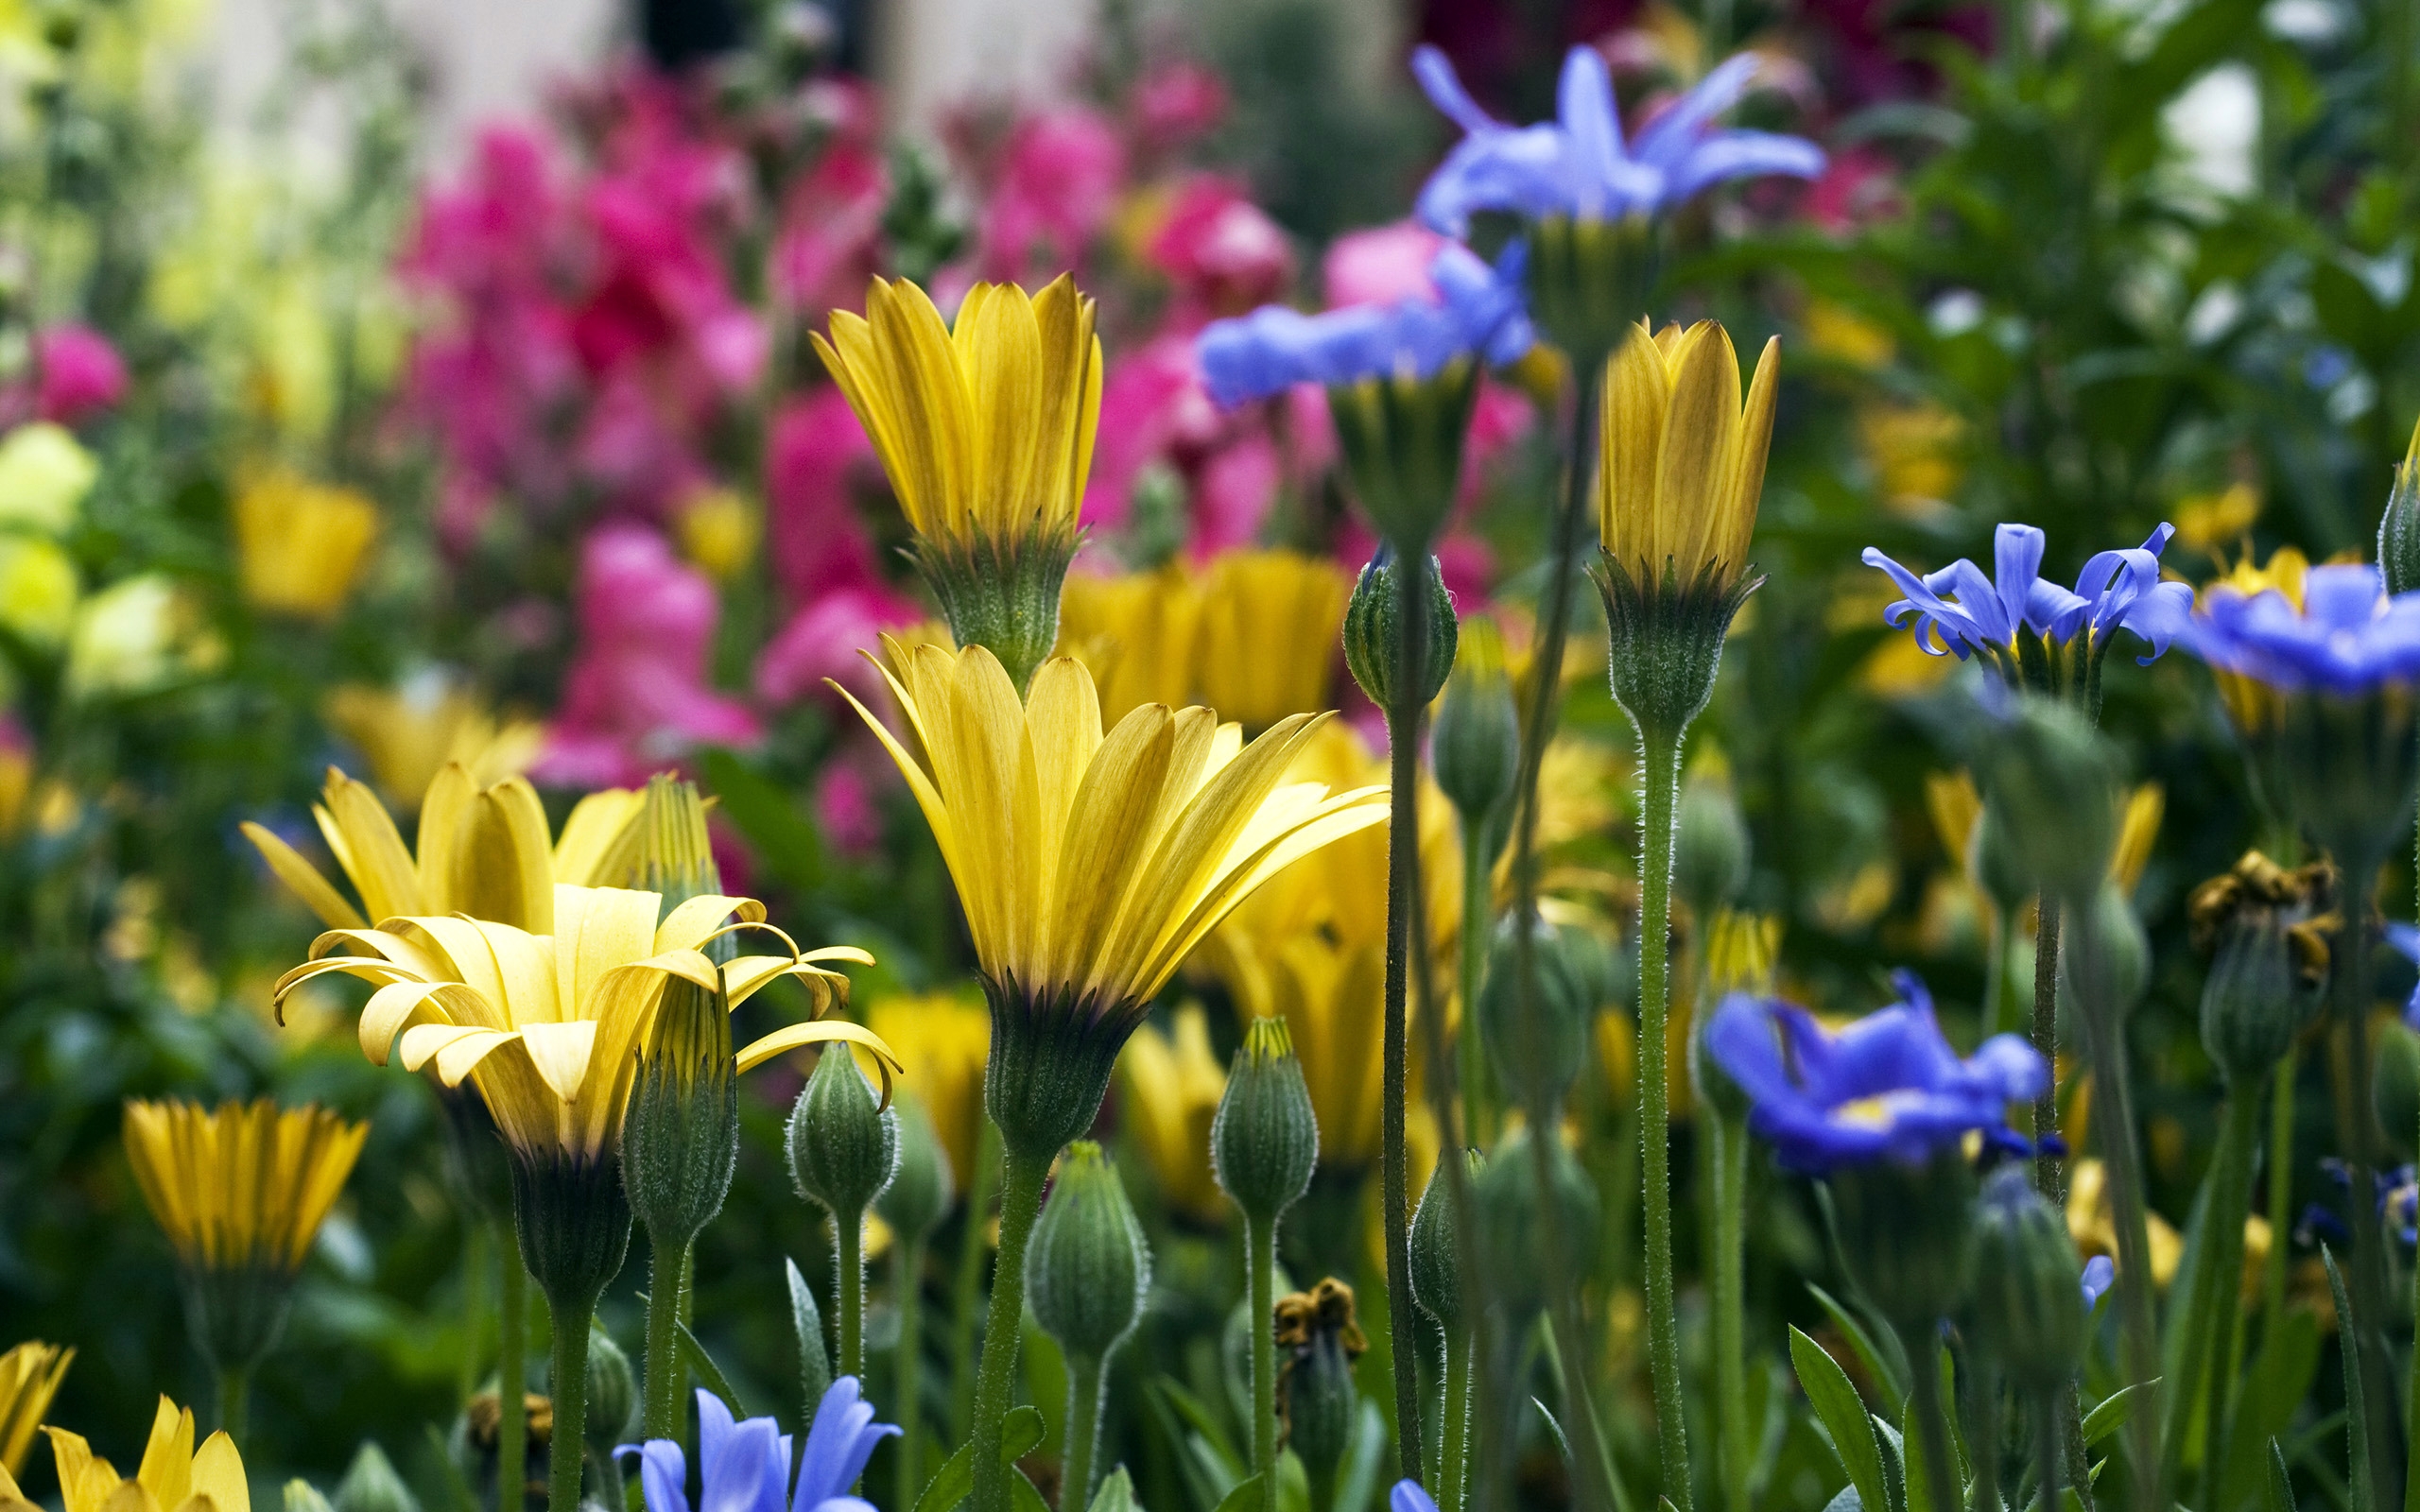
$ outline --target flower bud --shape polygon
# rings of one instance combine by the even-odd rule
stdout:
[[[1329,386],[1327,392],[1333,425],[1357,501],[1384,538],[1407,550],[1425,549],[1443,525],[1459,495],[1464,440],[1478,392],[1478,367],[1471,358],[1457,358],[1428,377],[1375,377]]]
[[[826,1047],[792,1110],[786,1132],[786,1155],[800,1194],[824,1207],[838,1221],[856,1222],[890,1180],[899,1156],[896,1111],[880,1108],[875,1090],[859,1070],[844,1045]]]
[[[2396,595],[2420,588],[2420,424],[2416,424],[2404,461],[2397,467],[2390,497],[2381,521],[2377,543],[2377,559],[2387,593]]]
[[[602,1327],[592,1322],[585,1372],[586,1410],[585,1433],[590,1443],[609,1450],[624,1439],[638,1400],[636,1380],[628,1356]]]
[[[1393,711],[1392,696],[1403,635],[1398,626],[1397,559],[1390,548],[1382,547],[1359,575],[1347,605],[1343,631],[1346,664],[1357,683],[1381,711]],[[1424,708],[1442,689],[1455,661],[1459,634],[1451,596],[1443,586],[1434,558],[1423,558],[1427,593],[1419,694],[1413,702]]]
[[[333,1512],[330,1501],[306,1481],[298,1477],[288,1481],[283,1490],[283,1512]]]
[[[1317,1162],[1319,1141],[1316,1115],[1301,1063],[1293,1048],[1286,1020],[1260,1017],[1253,1022],[1230,1070],[1227,1084],[1212,1124],[1210,1144],[1218,1183],[1251,1221],[1263,1224],[1273,1222],[1305,1192]]]
[[[1531,1130],[1526,1125],[1506,1136],[1487,1160],[1478,1189],[1478,1209],[1483,1228],[1480,1242],[1483,1262],[1501,1300],[1519,1317],[1530,1316],[1547,1304],[1550,1280],[1545,1227]],[[1554,1204],[1554,1235],[1559,1241],[1566,1275],[1585,1275],[1592,1264],[1601,1220],[1601,1206],[1596,1184],[1558,1137],[1547,1141]]]
[[[1888,1157],[1835,1167],[1827,1177],[1841,1248],[1850,1272],[1878,1313],[1902,1332],[1927,1331],[1962,1308],[1973,1284],[1976,1178],[1965,1153],[1953,1143],[1940,1149],[1922,1164],[1909,1164]]]
[[[1037,1323],[1071,1358],[1103,1362],[1138,1324],[1150,1288],[1150,1253],[1143,1232],[1114,1167],[1097,1143],[1080,1140],[1068,1146],[1046,1204],[1033,1230],[1026,1262],[1028,1300]]]
[[[1534,993],[1524,1002],[1519,940],[1513,917],[1508,917],[1496,930],[1478,1006],[1480,1032],[1501,1076],[1526,1108],[1558,1105],[1582,1066],[1595,1005],[1583,939],[1542,919],[1532,919],[1530,954]]]
[[[2086,899],[2100,885],[2117,835],[2115,768],[2106,745],[2077,711],[2049,698],[2013,694],[1987,719],[1976,759],[1990,807],[2002,819],[1996,837],[2007,841],[2007,859],[2014,871],[2035,886],[2063,899]]]
[[[1974,1285],[1971,1334],[1976,1346],[1996,1360],[2021,1394],[2057,1386],[2068,1381],[2078,1367],[2085,1340],[2085,1312],[2079,1281],[2081,1262],[2064,1218],[2033,1188],[2025,1165],[2001,1165],[1985,1183],[1976,1211]]]
[[[335,1512],[421,1512],[421,1504],[375,1441],[363,1441],[329,1503]]]
[[[1408,1271],[1415,1303],[1450,1337],[1466,1332],[1470,1326],[1462,1296],[1460,1246],[1460,1228],[1442,1159],[1419,1203],[1409,1229]],[[1475,1196],[1484,1167],[1483,1157],[1476,1150],[1467,1152],[1466,1195]]]
[[[2420,1036],[2399,1022],[2381,1024],[2373,1046],[2373,1105],[2382,1137],[2398,1160],[2413,1160],[2415,1133],[2420,1133]]]
[[[1718,910],[1736,902],[1750,877],[1751,843],[1744,819],[1727,777],[1717,771],[1694,771],[1683,786],[1678,808],[1678,834],[1674,859],[1673,884],[1679,897],[1687,903],[1700,928],[1707,927]]]
[[[2011,915],[2034,898],[2035,886],[2019,867],[1999,809],[1986,801],[1969,840],[1968,868],[1978,884],[2004,915]]]
[[[2214,952],[2201,999],[2201,1030],[2204,1047],[2231,1083],[2250,1085],[2270,1072],[2320,1008],[2329,949],[2312,919],[2325,909],[2333,886],[2329,869],[2323,863],[2289,872],[2252,850],[2228,870],[2195,888],[2187,910],[2197,948]]]
[[[2065,989],[2083,1010],[2123,1016],[2140,1000],[2150,978],[2150,948],[2144,930],[2121,888],[2108,882],[2070,917],[2070,927],[2061,941],[2059,968]]]
[[[736,1068],[731,1040],[729,1016],[718,995],[682,978],[667,981],[648,1048],[642,1055],[627,1108],[623,1143],[623,1175],[631,1209],[653,1240],[677,1247],[695,1236],[722,1208],[735,1172],[739,1141]]]
[[[1437,783],[1461,815],[1467,828],[1476,828],[1501,805],[1513,789],[1520,755],[1520,716],[1506,665],[1501,636],[1494,622],[1481,614],[1461,626],[1457,657],[1432,722],[1431,760]]]
[[[902,1091],[894,1097],[893,1112],[897,1120],[898,1160],[891,1181],[873,1202],[876,1212],[905,1241],[922,1241],[949,1212],[956,1197],[949,1161],[928,1114],[911,1092]]]
[[[1277,1385],[1277,1408],[1288,1444],[1302,1461],[1315,1486],[1326,1484],[1341,1463],[1351,1444],[1358,1402],[1353,1378],[1353,1362],[1367,1349],[1367,1341],[1355,1317],[1355,1296],[1349,1285],[1327,1277],[1310,1292],[1286,1296],[1275,1304],[1273,1321],[1276,1346],[1281,1355]]]

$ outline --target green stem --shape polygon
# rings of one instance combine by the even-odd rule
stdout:
[[[922,1399],[922,1282],[925,1254],[925,1241],[902,1235],[894,1246],[894,1290],[899,1320],[899,1339],[896,1347],[894,1411],[903,1432],[894,1458],[894,1502],[899,1508],[913,1507],[921,1486],[923,1422]]]
[[[2336,1090],[2339,1138],[2349,1170],[2354,1239],[2351,1271],[2353,1314],[2358,1326],[2346,1335],[2362,1369],[2375,1505],[2383,1508],[2394,1505],[2395,1451],[2401,1434],[2394,1418],[2395,1394],[2381,1321],[2387,1314],[2382,1230],[2376,1202],[2366,1199],[2379,1166],[2377,1131],[2373,1112],[2371,1059],[2366,1021],[2371,997],[2372,889],[2352,880],[2377,876],[2380,861],[2346,847],[2332,847],[2348,887],[2341,911],[2344,919],[2331,973],[2341,1080]]]
[[[1988,1362],[1977,1361],[1977,1377],[1971,1388],[1972,1428],[1968,1440],[1969,1457],[1976,1477],[1972,1490],[1975,1512],[2001,1512],[2003,1502],[2000,1463],[2002,1383],[1997,1366]]]
[[[2033,1110],[2033,1134],[2038,1143],[2058,1132],[2057,1040],[2057,967],[2061,920],[2059,901],[2045,892],[2037,901],[2031,1043],[2052,1074]],[[2063,1165],[2057,1155],[2047,1146],[2036,1153],[2035,1186],[2055,1207],[2064,1207],[2066,1192]]]
[[[2125,1378],[2130,1384],[2151,1381],[2159,1374],[2158,1352],[2152,1311],[2152,1281],[2144,1190],[2133,1112],[2123,1029],[2115,1004],[2081,1003],[2078,1007],[2094,1070],[2095,1129],[2104,1163],[2118,1240],[2118,1303],[2125,1351]],[[2136,1504],[2159,1507],[2158,1424],[2154,1414],[2138,1413],[2129,1420],[2130,1451],[2136,1477]]]
[[[1090,1502],[1104,1384],[1104,1364],[1098,1360],[1070,1355],[1067,1361],[1069,1386],[1064,1459],[1058,1512],[1084,1512]]]
[[[1413,696],[1426,607],[1426,555],[1401,557],[1396,563],[1398,626],[1401,639],[1389,727],[1391,786],[1382,1054],[1382,1224],[1398,1456],[1405,1476],[1416,1479],[1424,1471],[1415,1318],[1408,1275],[1409,1194],[1406,1119],[1408,1078],[1408,978],[1410,954],[1426,949],[1426,932],[1409,912],[1419,857],[1417,816],[1418,711]]]
[[[500,1235],[494,1246],[500,1261],[497,1375],[499,1404],[497,1452],[497,1512],[524,1512],[527,1497],[527,1452],[526,1362],[527,1349],[528,1278],[518,1246]]]
[[[685,1264],[685,1244],[659,1243],[650,1235],[649,1287],[646,1319],[643,1400],[643,1431],[646,1439],[680,1439],[683,1425],[680,1396],[685,1378],[677,1345],[682,1279]]]
[[[1467,1499],[1470,1421],[1470,1397],[1473,1342],[1467,1332],[1448,1332],[1445,1340],[1444,1399],[1441,1433],[1442,1446],[1437,1503],[1441,1512],[1463,1512]]]
[[[2224,1358],[2223,1337],[2238,1313],[2243,1219],[2249,1197],[2250,1165],[2258,1129],[2259,1083],[2250,1079],[2232,1089],[2211,1165],[2194,1270],[2179,1315],[2186,1329],[2176,1379],[2165,1397],[2166,1425],[2163,1434],[2163,1484],[2177,1486],[2196,1414],[2210,1424],[2227,1387],[2224,1376],[2205,1380],[2213,1364]],[[2206,1430],[2201,1442],[2204,1455],[2217,1452],[2218,1440]]]
[[[1011,1479],[1014,1471],[1003,1457],[1006,1420],[1013,1400],[1024,1301],[1026,1252],[1056,1152],[1034,1154],[1011,1149],[1006,1152],[998,1248],[976,1384],[972,1427],[975,1512],[1012,1512]]]
[[[984,1255],[989,1246],[988,1216],[995,1193],[1003,1157],[996,1125],[988,1117],[978,1120],[978,1134],[953,1288],[952,1388],[952,1442],[962,1442],[973,1433],[976,1353]]]
[[[1943,1399],[1940,1363],[1941,1340],[1931,1328],[1903,1330],[1902,1342],[1910,1366],[1911,1386],[1910,1405],[1913,1418],[1928,1500],[1919,1506],[1911,1494],[1910,1512],[1957,1512],[1961,1504],[1958,1473],[1950,1450],[1950,1439]]]
[[[1491,866],[1485,853],[1488,820],[1482,816],[1474,822],[1466,818],[1461,827],[1463,870],[1462,917],[1459,943],[1459,983],[1461,1010],[1458,1048],[1463,1116],[1462,1139],[1467,1147],[1483,1148],[1491,1133],[1485,1115],[1486,1094],[1484,1052],[1478,1026],[1477,1005],[1483,983],[1492,914]]]
[[[552,1297],[552,1349],[549,1385],[553,1411],[548,1512],[579,1512],[583,1479],[586,1395],[585,1373],[596,1297]]]
[[[1744,1219],[1748,1168],[1748,1139],[1743,1121],[1716,1111],[1702,1125],[1715,1148],[1716,1168],[1712,1315],[1720,1434],[1720,1482],[1727,1512],[1750,1512],[1750,1482],[1757,1447],[1748,1407],[1744,1314]]]
[[[2009,912],[1987,899],[1985,923],[1987,944],[1985,983],[1982,1000],[1981,1020],[1993,1033],[2019,1032],[2014,1003],[2010,998],[2007,965],[2011,943],[2012,918]]]
[[[2272,1240],[2263,1277],[2261,1339],[2264,1349],[2275,1335],[2284,1314],[2288,1271],[2288,1215],[2291,1199],[2296,1084],[2299,1052],[2290,1047],[2276,1068],[2272,1093],[2268,1160],[2267,1215],[2271,1226]]]
[[[1261,1503],[1266,1512],[1273,1512],[1277,1505],[1277,1422],[1275,1405],[1275,1354],[1273,1331],[1275,1224],[1247,1216],[1246,1225],[1251,1344],[1251,1378],[1253,1408],[1251,1434],[1253,1470],[1262,1482]],[[1408,1357],[1413,1353],[1414,1338],[1408,1332],[1391,1341],[1397,1355]]]
[[[2042,1512],[2061,1512],[2064,1460],[2062,1441],[2066,1400],[2071,1388],[2055,1387],[2038,1394],[2031,1404],[2033,1442]]]
[[[1682,1512],[1688,1512],[1689,1474],[1673,1273],[1666,1037],[1669,1004],[1668,952],[1671,875],[1677,831],[1676,806],[1681,748],[1678,733],[1640,730],[1645,788],[1642,823],[1639,1064],[1638,1092],[1649,1348],[1664,1492]]]
[[[465,1236],[463,1313],[469,1322],[460,1366],[458,1398],[465,1402],[478,1391],[486,1340],[484,1324],[487,1316],[487,1281],[491,1250],[494,1248],[493,1225],[483,1221],[470,1226]]]
[[[247,1435],[247,1408],[251,1369],[249,1366],[216,1366],[216,1377],[218,1427],[240,1444]]]
[[[864,1220],[861,1212],[845,1216],[833,1213],[836,1246],[836,1301],[839,1348],[838,1374],[864,1380],[864,1272],[862,1247]]]

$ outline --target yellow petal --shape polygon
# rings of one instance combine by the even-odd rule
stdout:
[[[644,792],[636,789],[610,789],[588,795],[579,801],[566,818],[555,847],[553,869],[555,884],[590,886],[622,880],[611,870],[611,863],[630,833],[644,804]],[[550,920],[548,929],[531,931],[537,934],[554,934]]]
[[[870,1030],[844,1020],[826,1020],[784,1026],[744,1047],[736,1055],[736,1068],[743,1073],[777,1055],[809,1044],[843,1041],[865,1048],[873,1056],[881,1072],[883,1103],[888,1106],[892,1077],[904,1070],[896,1055],[885,1041]]]
[[[244,821],[240,830],[254,845],[274,874],[322,921],[335,928],[363,927],[367,921],[316,868],[275,833],[256,822]]]
[[[612,887],[586,888],[559,885],[556,891],[555,984],[562,1020],[578,1018],[604,973],[650,954],[661,896],[653,892]]]
[[[421,894],[417,869],[389,816],[372,789],[331,767],[323,795],[328,813],[343,840],[345,853],[340,859],[350,873],[372,921],[429,912]]]
[[[1748,559],[1765,476],[1776,405],[1779,369],[1779,337],[1770,337],[1761,353],[1749,387],[1737,440],[1738,458],[1722,524],[1721,553],[1732,573],[1743,570]]]
[[[1655,481],[1671,389],[1663,354],[1656,341],[1642,323],[1608,365],[1602,403],[1601,465],[1599,481],[1599,525],[1604,544],[1629,571],[1660,574],[1661,561],[1654,561]]]
[[[735,916],[746,922],[762,922],[766,917],[763,905],[752,899],[720,896],[699,896],[679,903],[655,931],[652,943],[654,951],[696,950],[729,919]]]
[[[196,1454],[192,1463],[191,1494],[209,1498],[216,1512],[250,1512],[248,1485],[240,1455],[227,1432],[215,1432]]]
[[[179,1409],[164,1394],[159,1400],[142,1460],[135,1477],[162,1506],[172,1506],[182,1502],[190,1489],[195,1424],[191,1411]]]
[[[415,847],[416,868],[421,903],[412,913],[448,913],[470,910],[458,885],[466,879],[457,854],[468,837],[463,833],[478,795],[466,767],[451,761],[440,769],[424,795]],[[481,917],[498,917],[491,912]]]
[[[1104,953],[1109,934],[1149,854],[1174,751],[1176,722],[1165,705],[1137,707],[1108,734],[1088,767],[1071,805],[1061,865],[1070,884],[1056,899],[1057,917],[1050,933],[1057,952],[1048,969],[1052,981],[1078,980]]]
[[[1655,507],[1658,538],[1669,554],[1683,584],[1690,582],[1712,557],[1718,511],[1729,497],[1737,462],[1740,410],[1737,363],[1729,336],[1719,324],[1707,320],[1693,326],[1680,341],[1673,364],[1673,393],[1656,475]]]

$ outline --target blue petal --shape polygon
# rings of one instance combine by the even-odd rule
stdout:
[[[861,1399],[859,1384],[856,1377],[844,1376],[835,1381],[820,1401],[801,1460],[793,1512],[811,1512],[821,1501],[843,1496],[859,1476],[879,1439],[902,1432],[896,1425],[873,1423],[874,1408]]]
[[[1694,145],[1705,127],[1740,98],[1761,64],[1753,53],[1740,53],[1717,67],[1666,109],[1642,130],[1634,156],[1639,162],[1668,170],[1677,166],[1683,155]]]
[[[660,1439],[648,1441],[644,1445],[627,1444],[617,1446],[612,1453],[616,1460],[632,1453],[640,1455],[643,1501],[648,1512],[689,1512],[685,1492],[686,1467],[683,1450],[677,1440]]]
[[[2037,527],[2006,522],[1995,528],[1995,587],[2005,615],[2003,634],[2013,643],[2014,627],[2022,620],[2033,583],[2037,580],[2046,544],[2045,533]]]
[[[2086,1262],[2081,1275],[2081,1287],[2084,1305],[2087,1313],[2096,1308],[2099,1300],[2114,1284],[2114,1263],[2107,1255],[2099,1255]]]
[[[1559,81],[1558,107],[1559,121],[1568,140],[1571,210],[1582,217],[1602,218],[1608,208],[1608,192],[1624,167],[1620,123],[1604,58],[1592,46],[1573,46],[1567,53]]]
[[[1390,1512],[1438,1512],[1437,1504],[1431,1497],[1416,1481],[1408,1478],[1398,1482],[1390,1493]]]
[[[1663,192],[1668,204],[1685,201],[1712,185],[1742,178],[1776,175],[1811,179],[1821,176],[1827,164],[1827,155],[1814,144],[1799,137],[1757,131],[1731,130],[1712,135],[1692,147],[1668,174]]]
[[[1487,114],[1462,86],[1450,60],[1442,50],[1431,44],[1423,44],[1415,49],[1411,62],[1415,77],[1430,103],[1470,135],[1505,129]]]

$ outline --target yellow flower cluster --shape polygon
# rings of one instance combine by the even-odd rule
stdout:
[[[58,1428],[49,1429],[64,1512],[250,1512],[249,1486],[239,1452],[226,1431],[216,1432],[196,1450],[194,1414],[162,1396],[135,1477],[123,1477],[109,1460],[94,1455],[85,1438]],[[0,1470],[0,1507],[30,1506],[8,1473]]]

